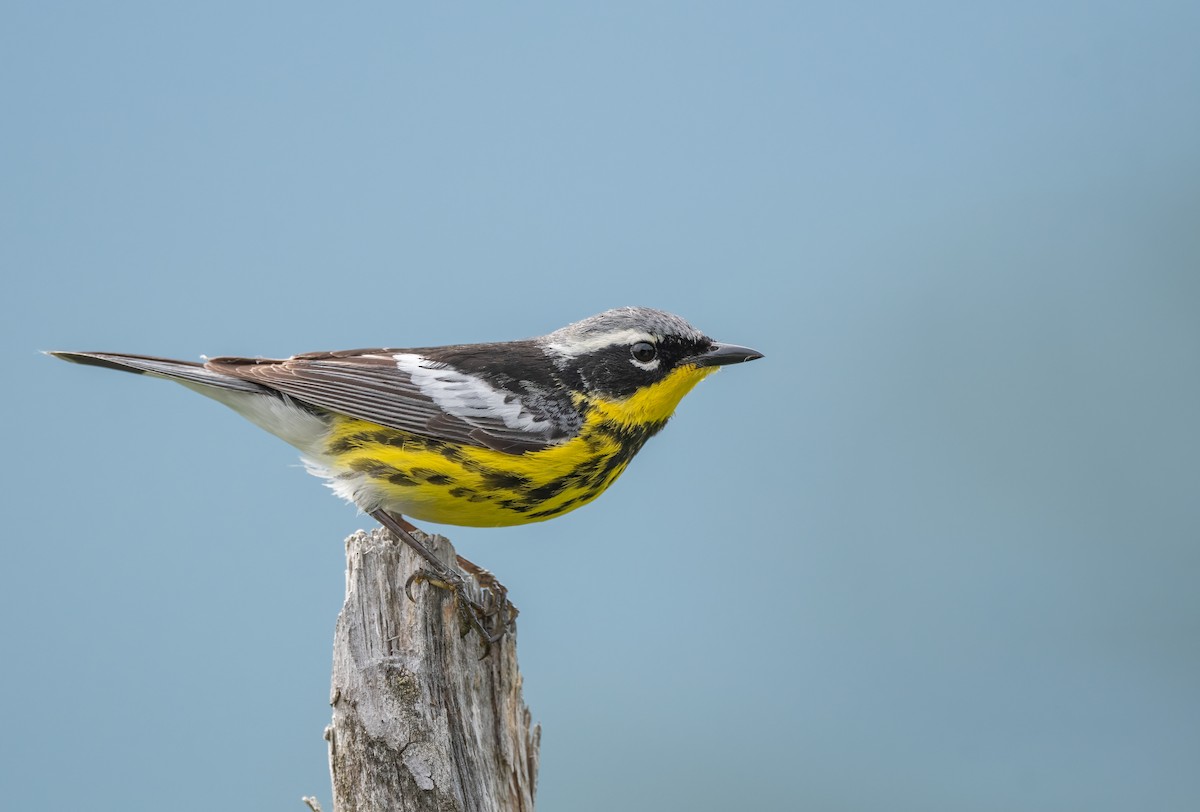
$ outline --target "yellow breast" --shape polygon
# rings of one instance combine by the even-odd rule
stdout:
[[[619,401],[576,396],[576,404],[585,418],[579,434],[567,442],[518,455],[412,434],[351,417],[335,416],[327,443],[327,464],[334,489],[368,510],[378,507],[422,521],[469,526],[508,526],[547,520],[589,503],[613,483],[647,439],[663,427],[684,395],[714,368],[681,367],[660,382]]]

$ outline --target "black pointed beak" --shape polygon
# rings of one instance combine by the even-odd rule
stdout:
[[[746,347],[735,345],[718,343],[714,343],[711,348],[707,351],[690,359],[690,363],[701,367],[718,366],[749,361],[764,357],[762,353]]]

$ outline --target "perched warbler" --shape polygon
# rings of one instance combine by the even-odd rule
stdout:
[[[717,343],[674,314],[643,307],[626,307],[601,313],[538,338],[506,342],[405,349],[367,349],[303,354],[285,359],[218,357],[201,363],[116,353],[55,351],[50,354],[69,361],[167,378],[218,401],[300,450],[310,472],[325,478],[332,489],[419,548],[402,517],[470,527],[519,525],[556,517],[590,502],[614,482],[643,444],[664,426],[683,397],[701,380],[723,365],[761,358],[761,353],[746,347]],[[435,580],[460,592],[453,574],[440,570],[431,552],[418,550],[435,569]]]

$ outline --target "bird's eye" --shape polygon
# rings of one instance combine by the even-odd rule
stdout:
[[[656,357],[657,351],[655,346],[648,342],[638,342],[632,345],[631,350],[632,357],[636,360],[644,363],[652,361]]]

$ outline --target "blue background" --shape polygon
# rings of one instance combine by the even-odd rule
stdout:
[[[549,524],[502,530],[446,529],[464,554],[497,572],[518,602],[526,698],[544,729],[540,808],[544,810],[1196,810],[1200,802],[1200,11],[1196,2],[402,4],[6,3],[0,28],[4,435],[0,785],[12,809],[299,810],[302,793],[329,799],[325,744],[331,632],[343,593],[343,537],[368,522],[303,474],[291,449],[211,402],[164,382],[69,366],[37,354],[42,349],[118,350],[181,357],[464,342],[533,336],[614,305],[644,304],[676,311],[718,339],[759,347],[768,357],[702,384],[613,489],[595,504]]]

